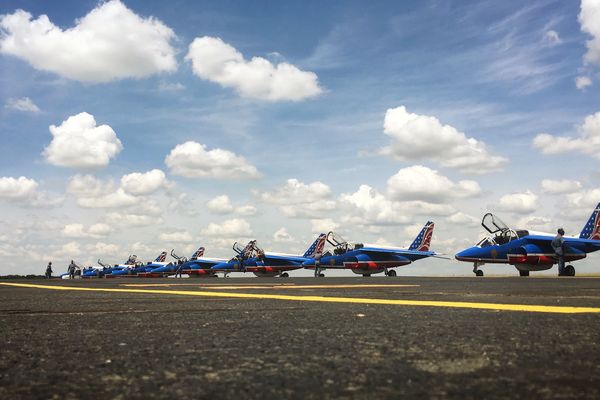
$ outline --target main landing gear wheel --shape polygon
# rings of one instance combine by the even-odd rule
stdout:
[[[282,278],[288,278],[289,276],[289,274],[285,272],[284,271],[281,275]]]
[[[567,265],[565,268],[565,276],[569,276],[574,277],[576,272],[574,267],[571,265]]]
[[[371,277],[371,274],[363,274],[363,277]]]
[[[395,277],[396,275],[396,271],[394,270],[389,270],[386,275],[389,277]]]
[[[475,274],[478,277],[482,277],[484,276],[484,272],[481,270],[477,270],[476,269]]]
[[[519,270],[519,275],[523,277],[528,277],[530,275],[530,271]]]

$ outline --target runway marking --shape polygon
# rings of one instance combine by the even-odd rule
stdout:
[[[501,311],[512,311],[527,312],[573,314],[580,313],[600,313],[600,308],[586,307],[553,306],[537,305],[509,304],[462,302],[434,301],[361,298],[332,297],[320,296],[299,296],[268,294],[238,293],[222,292],[182,291],[139,289],[122,289],[43,285],[0,282],[1,285],[28,288],[32,288],[65,291],[79,291],[125,293],[138,293],[192,296],[253,299],[264,299],[294,301],[323,302],[338,303],[371,304],[416,306],[454,308],[479,309]]]
[[[183,284],[121,284],[118,286],[129,287],[160,287],[183,286],[190,286],[213,290],[214,289],[227,290],[250,289],[312,289],[323,288],[327,289],[344,288],[388,288],[411,287],[420,287],[420,285],[415,285],[391,284],[387,285],[381,284],[370,284],[350,285],[346,284],[334,285],[306,285],[284,284],[264,284],[244,286],[234,285],[236,286],[220,285],[190,284],[181,283]]]

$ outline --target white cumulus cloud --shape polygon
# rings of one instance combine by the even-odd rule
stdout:
[[[189,141],[174,147],[164,161],[173,174],[190,178],[211,178],[234,179],[259,179],[261,175],[258,170],[243,157],[237,155],[230,151],[218,148],[209,150],[203,144],[192,141]]]
[[[22,176],[18,178],[10,177],[0,177],[0,199],[17,200],[31,199],[34,196],[39,185],[35,180]]]
[[[582,90],[586,88],[587,87],[592,85],[592,80],[587,76],[578,76],[577,78],[576,76],[575,82],[577,89]]]
[[[318,95],[322,92],[317,75],[309,71],[303,71],[293,65],[283,62],[275,65],[265,58],[259,57],[254,57],[249,61],[245,60],[242,54],[232,46],[219,38],[206,36],[193,39],[185,59],[191,61],[194,74],[203,79],[217,83],[224,87],[234,88],[241,96],[245,97],[271,101],[298,101]]]
[[[8,109],[25,112],[37,113],[41,111],[38,106],[28,97],[22,97],[24,98],[14,99],[12,98],[8,100],[5,106]]]
[[[135,227],[152,226],[150,225],[158,226],[162,225],[164,221],[161,217],[157,216],[138,213],[116,212],[112,212],[107,214],[107,219],[113,224],[122,228],[126,229],[130,227]]]
[[[578,127],[580,134],[578,137],[564,136],[556,136],[545,133],[538,134],[533,140],[533,146],[545,154],[558,154],[570,152],[577,152],[590,155],[600,159],[600,111],[588,116],[584,119],[584,123]]]
[[[125,175],[121,178],[121,187],[128,193],[135,195],[145,195],[150,194],[162,188],[169,187],[169,183],[166,178],[164,172],[158,169],[154,169],[145,173],[140,173],[136,172]]]
[[[234,213],[239,215],[248,216],[254,215],[258,212],[255,206],[249,205],[243,205],[235,208],[230,199],[227,195],[219,195],[212,199],[207,202],[206,204],[209,211],[215,214],[220,214],[222,215]]]
[[[219,214],[228,214],[233,212],[234,208],[228,196],[226,195],[220,195],[210,200],[206,203],[207,207],[212,213]]]
[[[118,188],[116,191],[102,195],[98,197],[82,197],[78,198],[77,203],[80,206],[84,208],[119,208],[132,206],[137,204],[141,201],[139,198],[125,192],[122,188]]]
[[[290,235],[284,227],[281,227],[280,229],[276,231],[273,235],[273,239],[275,242],[282,243],[286,243],[293,242],[294,238]]]
[[[190,243],[194,241],[194,239],[190,233],[186,231],[181,232],[161,233],[158,239],[164,242],[175,243]]]
[[[114,230],[110,225],[103,223],[99,223],[92,225],[87,229],[83,224],[77,223],[69,224],[64,226],[61,233],[64,237],[75,238],[96,238],[108,236]]]
[[[500,210],[520,214],[527,214],[536,211],[540,206],[538,200],[538,196],[531,191],[527,190],[526,192],[520,193],[515,193],[504,195],[499,199],[498,204],[496,208]]]
[[[411,221],[411,215],[407,215],[399,203],[390,200],[383,194],[372,187],[362,184],[356,192],[352,193],[345,193],[340,195],[340,203],[348,208],[348,212],[346,216],[342,218],[346,223],[363,225],[374,224],[378,225],[399,224],[404,224]]]
[[[434,116],[421,115],[408,112],[404,106],[386,110],[384,125],[384,133],[391,137],[392,141],[390,145],[381,149],[382,153],[404,161],[420,160],[425,159],[434,161],[445,167],[455,168],[462,172],[477,174],[482,174],[502,170],[507,158],[491,154],[484,143],[466,135],[450,125],[444,125]]]
[[[410,200],[423,201],[434,203],[442,203],[446,202],[450,199],[475,197],[481,193],[481,189],[478,183],[472,180],[462,180],[455,183],[448,178],[437,171],[420,165],[413,166],[401,169],[387,181],[387,188],[390,198],[399,201],[408,201]]]
[[[445,219],[450,223],[462,226],[477,226],[480,224],[481,220],[474,217],[468,214],[461,212],[456,212]]]
[[[557,32],[553,30],[550,30],[545,32],[544,36],[544,40],[547,44],[552,46],[555,45],[562,43],[562,40]]]
[[[110,159],[116,156],[123,148],[122,144],[111,127],[107,125],[96,126],[96,122],[93,116],[85,112],[67,118],[60,126],[51,125],[49,129],[53,137],[52,141],[45,149],[43,153],[49,163],[53,165],[75,168],[95,168],[107,166]]]
[[[24,60],[38,70],[49,71],[70,79],[91,83],[98,83],[127,78],[142,78],[160,72],[177,70],[176,51],[169,43],[176,37],[173,31],[159,20],[153,17],[143,18],[134,13],[118,0],[102,2],[84,17],[76,20],[74,26],[65,30],[51,22],[47,15],[41,15],[35,20],[30,13],[23,10],[0,16],[0,52],[12,55]]]
[[[318,219],[311,219],[311,229],[312,233],[326,233],[337,230],[340,226],[340,224],[334,221],[330,218],[322,218]]]
[[[557,228],[552,225],[552,221],[550,218],[537,216],[525,216],[520,218],[515,225],[515,228],[520,228],[537,231],[547,232],[551,232]]]
[[[67,185],[66,192],[77,197],[96,197],[111,193],[116,189],[112,181],[105,182],[89,174],[81,175],[83,174],[76,174],[70,178]]]
[[[288,179],[284,186],[272,192],[265,192],[261,193],[254,191],[254,195],[264,202],[278,205],[281,212],[285,215],[290,217],[307,218],[316,218],[325,211],[329,211],[335,208],[335,201],[331,199],[331,190],[328,185],[318,181],[306,184],[296,179]]]
[[[394,199],[388,194],[382,193],[368,185],[362,184],[356,192],[341,194],[339,204],[341,209],[344,213],[341,219],[345,226],[353,226],[359,225],[365,228],[371,229],[377,226],[392,225],[401,225],[411,223],[416,215],[431,217],[434,216],[448,216],[456,212],[455,208],[449,204],[428,202],[429,201],[417,200],[400,201]]]
[[[233,238],[247,238],[254,235],[248,222],[242,219],[236,219],[225,220],[221,224],[215,223],[210,223],[206,228],[201,231],[202,235],[218,238],[224,238],[228,239]]]
[[[563,200],[560,205],[560,212],[563,216],[582,218],[589,217],[596,205],[600,203],[600,188],[596,188],[586,189],[571,193],[565,195]]]
[[[558,180],[545,179],[541,181],[541,186],[544,193],[553,194],[562,194],[575,192],[580,190],[582,186],[581,182],[566,179]]]
[[[600,65],[600,1],[596,0],[581,0],[581,10],[578,18],[582,31],[590,35],[592,38],[586,42],[587,51],[584,57],[584,62],[587,64],[591,64]]]

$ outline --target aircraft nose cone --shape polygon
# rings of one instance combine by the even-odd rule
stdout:
[[[476,248],[469,248],[461,251],[455,255],[455,258],[460,261],[467,261],[475,256]]]

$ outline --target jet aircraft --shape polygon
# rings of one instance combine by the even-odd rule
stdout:
[[[148,272],[143,273],[138,275],[145,277],[159,277],[177,274],[178,273],[185,274],[189,274],[192,264],[187,261],[196,261],[204,255],[205,247],[199,247],[194,253],[189,260],[184,256],[179,256],[175,254],[173,248],[171,251],[171,256],[178,261],[172,262],[165,265],[159,266],[152,269]]]
[[[104,263],[99,259],[98,258],[98,262],[99,266],[90,266],[86,268],[82,271],[82,278],[96,278],[103,277],[108,274],[112,273],[113,266]]]
[[[215,265],[211,270],[224,273],[226,277],[229,272],[251,272],[258,277],[274,277],[279,276],[284,278],[289,277],[288,271],[299,269],[303,268],[303,263],[311,258],[320,257],[325,244],[326,234],[320,234],[314,242],[308,248],[303,255],[297,255],[280,253],[268,252],[263,251],[258,245],[256,240],[250,241],[243,249],[239,243],[234,244],[233,249],[238,255],[227,262]]]
[[[322,272],[327,269],[348,269],[355,273],[367,277],[372,274],[384,272],[387,276],[392,277],[396,276],[396,272],[392,268],[409,264],[419,259],[439,256],[434,252],[429,250],[434,227],[434,222],[428,221],[408,249],[364,245],[359,243],[351,244],[333,232],[329,232],[326,237],[327,242],[333,246],[333,253],[328,251],[320,257],[313,257],[303,263],[306,269],[315,269],[315,277],[325,276]]]
[[[484,276],[483,272],[479,267],[487,263],[497,263],[513,265],[519,272],[520,276],[529,276],[530,271],[539,271],[551,268],[559,262],[551,245],[554,234],[536,232],[524,229],[511,229],[496,216],[491,213],[486,213],[482,220],[482,225],[490,234],[474,246],[457,253],[455,257],[458,261],[472,262],[474,266],[473,271],[476,276]],[[600,250],[600,202],[595,209],[578,237],[564,237],[565,253],[565,262],[571,262],[585,258],[588,253]],[[571,265],[566,265],[564,275],[575,276],[575,268]]]
[[[142,273],[150,271],[150,270],[166,264],[166,260],[167,252],[163,250],[159,255],[153,262],[149,262],[145,264],[142,262],[137,260],[137,256],[135,255],[130,256],[127,262],[123,265],[116,265],[110,274],[107,274],[106,277],[112,277],[132,275],[137,275],[138,273]]]

